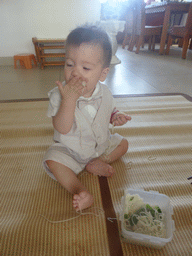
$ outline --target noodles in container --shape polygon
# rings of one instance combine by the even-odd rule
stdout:
[[[174,228],[174,222],[172,219],[173,209],[170,203],[170,199],[165,195],[152,191],[146,192],[148,191],[140,190],[129,189],[125,191],[125,195],[122,198],[122,204],[121,223],[122,235],[123,241],[152,247],[159,248],[163,247],[166,243],[171,241],[172,239]]]

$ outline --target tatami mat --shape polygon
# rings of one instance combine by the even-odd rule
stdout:
[[[122,128],[115,128],[114,131],[120,133],[128,139],[129,143],[129,152],[120,160],[113,164],[117,172],[113,179],[108,179],[111,194],[113,203],[117,216],[119,216],[121,211],[121,198],[126,188],[143,189],[147,191],[157,191],[170,197],[174,212],[173,218],[175,222],[175,230],[172,242],[168,243],[162,250],[145,248],[141,246],[132,245],[128,243],[122,243],[124,255],[161,255],[178,256],[191,255],[191,245],[190,238],[192,225],[191,220],[192,207],[191,200],[192,187],[187,179],[192,173],[192,103],[188,101],[182,96],[164,96],[160,97],[150,97],[117,99],[117,105],[120,110],[124,111],[132,116],[132,121],[128,123]]]
[[[2,255],[33,255],[37,256],[44,255],[89,255],[109,255],[109,251],[104,214],[98,209],[91,209],[83,212],[92,212],[99,216],[87,215],[65,222],[56,224],[50,223],[39,215],[43,215],[50,220],[57,221],[64,220],[78,216],[72,206],[72,195],[66,191],[55,181],[49,178],[42,168],[42,159],[46,149],[52,142],[52,127],[51,120],[46,117],[47,102],[27,102],[25,103],[6,103],[1,105],[2,113],[1,119],[2,123],[2,138],[3,140],[1,154],[2,152],[2,211],[1,215],[2,221],[1,227],[3,236],[2,243]],[[80,178],[94,196],[95,201],[94,206],[102,209],[102,205],[99,185],[97,176],[82,173]]]
[[[100,188],[101,184],[96,176],[83,172],[79,177],[95,198],[94,207],[85,211],[94,213],[99,215],[84,215],[66,222],[56,224],[48,222],[40,214],[53,221],[65,220],[77,216],[72,207],[72,196],[62,188],[59,184],[48,177],[42,168],[42,158],[47,148],[52,142],[53,131],[51,120],[46,115],[48,101],[36,101],[32,102],[1,103],[1,119],[2,141],[1,151],[2,157],[2,211],[1,215],[2,245],[2,255],[26,255],[42,256],[57,255],[71,256],[76,255],[89,255],[107,256],[112,255],[111,243],[109,241],[110,235],[107,228],[107,222],[103,210],[102,198],[105,194],[105,188]],[[122,251],[124,256],[133,255],[185,256],[191,253],[190,235],[191,229],[191,198],[192,186],[186,177],[191,176],[192,166],[191,150],[192,132],[191,128],[192,122],[192,103],[181,96],[160,96],[156,97],[143,97],[117,98],[117,104],[119,109],[131,115],[133,120],[123,127],[115,128],[113,132],[118,132],[127,138],[129,142],[129,150],[127,154],[113,164],[117,172],[108,182],[114,208],[116,213],[120,237],[121,233],[119,218],[121,207],[121,198],[126,188],[139,188],[147,191],[152,190],[158,191],[170,197],[174,212],[175,230],[172,241],[160,250],[132,244],[121,242]]]

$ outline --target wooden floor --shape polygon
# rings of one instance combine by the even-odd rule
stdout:
[[[110,72],[105,82],[110,89],[113,95],[134,94],[166,93],[183,93],[192,96],[192,50],[188,51],[187,59],[183,60],[181,57],[181,49],[176,46],[171,47],[169,56],[158,54],[158,44],[155,52],[148,51],[147,46],[143,49],[140,50],[139,54],[135,54],[135,52],[130,52],[122,48],[120,44],[116,56],[120,59],[121,64],[111,66]],[[43,98],[47,98],[47,92],[55,86],[55,81],[58,80],[64,81],[63,66],[51,67],[46,67],[43,71],[38,67],[28,70],[20,68],[14,70],[14,66],[0,66],[0,100],[26,99]]]

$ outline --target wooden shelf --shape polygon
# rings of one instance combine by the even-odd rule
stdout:
[[[41,55],[41,58],[52,58],[55,57],[53,58],[58,57],[65,57],[65,54],[63,53],[46,53],[45,55],[45,53]]]
[[[65,63],[64,59],[65,57],[65,39],[38,39],[35,37],[31,39],[34,45],[37,59],[38,63],[39,62],[42,69],[46,66],[64,65]],[[56,58],[51,61],[46,60],[46,58]],[[53,51],[55,50],[59,50],[59,52]],[[61,60],[58,60],[58,58],[61,58]]]
[[[41,46],[41,49],[65,49],[65,46],[60,45],[58,46]]]
[[[65,61],[57,61],[59,62],[55,61],[51,61],[53,62],[45,62],[43,63],[45,67],[46,66],[52,66],[65,65]]]

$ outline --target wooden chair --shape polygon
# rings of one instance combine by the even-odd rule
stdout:
[[[124,31],[125,35],[122,45],[123,50],[127,44],[128,46],[131,39],[131,36],[135,34],[136,23],[136,19],[135,10],[132,6],[132,8],[129,8],[128,13],[126,19],[125,27]]]
[[[144,43],[144,40],[146,36],[149,38],[149,45],[148,49],[151,50],[151,45],[154,52],[155,48],[155,40],[156,36],[161,36],[162,26],[146,26],[145,23],[145,18],[146,20],[145,13],[145,4],[142,0],[138,0],[134,3],[134,7],[132,11],[133,15],[131,16],[133,17],[132,24],[131,38],[129,42],[128,50],[132,52],[135,45],[136,47],[136,52],[138,55],[141,45],[145,44]],[[125,29],[126,31],[126,26],[129,26],[125,24]],[[128,22],[130,22],[130,19],[128,19]],[[126,42],[126,38],[125,36],[125,40]],[[127,20],[126,23],[127,24]]]
[[[169,31],[168,36],[168,40],[165,54],[168,55],[169,53],[170,48],[172,44],[172,40],[175,38],[183,39],[182,40],[182,58],[185,59],[186,59],[187,49],[188,51],[190,38],[192,38],[192,4],[191,2],[189,9],[188,15],[185,26],[177,25],[172,26]]]
[[[21,67],[28,69],[31,69],[32,67],[32,61],[33,61],[35,66],[37,66],[36,58],[35,58],[34,54],[17,54],[19,55],[14,55],[14,66],[15,70],[17,67],[17,61],[19,60]]]

